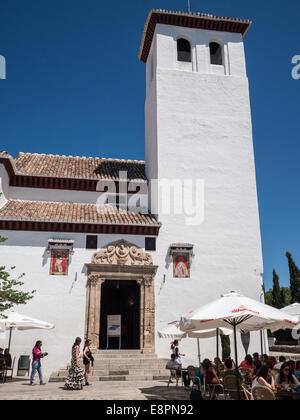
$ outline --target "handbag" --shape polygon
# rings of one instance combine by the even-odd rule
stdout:
[[[190,400],[193,401],[202,401],[203,399],[202,395],[201,390],[196,389],[192,389],[190,395]]]

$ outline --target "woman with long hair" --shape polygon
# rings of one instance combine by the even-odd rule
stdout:
[[[82,341],[81,338],[77,337],[72,347],[72,352],[71,367],[69,371],[69,374],[66,380],[65,387],[66,389],[73,390],[81,390],[83,389],[84,379],[84,372],[81,366],[80,365],[79,359],[80,349],[80,345]]]
[[[172,352],[175,356],[175,359],[180,359],[180,356],[185,356],[185,354],[180,354],[179,348],[179,344],[178,340],[174,340],[171,344],[171,348]]]
[[[252,384],[252,389],[253,389],[260,386],[265,387],[269,389],[274,392],[276,391],[273,374],[269,366],[263,365],[258,371],[257,375],[253,381]]]
[[[88,381],[88,377],[90,373],[91,369],[91,364],[93,364],[94,359],[90,348],[91,342],[92,341],[89,339],[85,340],[85,341],[83,352],[83,361],[85,368],[85,384],[86,386],[90,386],[89,382]]]
[[[284,362],[280,370],[280,372],[276,377],[275,382],[276,386],[280,387],[283,386],[288,386],[291,388],[295,388],[300,385],[300,384],[295,375],[294,375],[289,362]]]
[[[41,359],[46,356],[47,356],[47,353],[42,352],[41,347],[42,349],[42,341],[38,340],[40,341],[37,341],[32,351],[32,370],[30,380],[30,385],[34,387],[34,378],[37,371],[39,375],[40,386],[41,385],[45,385],[45,382],[43,382]]]

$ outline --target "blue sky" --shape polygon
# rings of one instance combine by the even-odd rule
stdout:
[[[144,159],[144,121],[145,71],[144,64],[139,62],[137,57],[142,31],[147,13],[152,8],[187,11],[187,0],[157,0],[101,2],[97,0],[11,0],[0,2],[0,54],[7,58],[7,81],[0,80],[0,148],[8,151],[15,156],[19,151],[133,159]],[[292,56],[300,54],[300,2],[295,0],[286,1],[236,0],[220,1],[192,0],[192,10],[213,14],[252,19],[254,24],[245,41],[248,71],[250,81],[257,174],[263,244],[266,288],[272,285],[272,269],[276,267],[283,285],[288,285],[289,278],[285,252],[289,249],[300,266],[299,221],[300,210],[299,177],[299,116],[300,80],[296,81],[291,78]]]

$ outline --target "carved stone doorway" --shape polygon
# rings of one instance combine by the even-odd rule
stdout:
[[[100,340],[101,312],[101,295],[103,283],[107,281],[124,282],[130,282],[134,281],[138,283],[140,296],[139,303],[139,340],[140,344],[139,347],[142,353],[155,353],[155,300],[154,281],[157,269],[153,264],[152,257],[140,248],[133,244],[124,240],[120,240],[112,243],[95,253],[90,264],[86,264],[88,272],[85,337],[92,339],[92,347],[95,349],[104,348]]]

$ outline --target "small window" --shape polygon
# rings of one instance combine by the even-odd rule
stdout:
[[[215,42],[211,42],[210,45],[210,50],[211,64],[214,65],[223,65],[222,50],[222,48],[220,44]]]
[[[156,251],[156,238],[145,238],[145,250],[148,251]]]
[[[177,47],[178,61],[185,62],[191,62],[191,46],[190,42],[185,39],[180,38],[180,39],[177,40]]]
[[[86,238],[86,249],[97,249],[98,247],[98,237],[93,235],[88,235]]]

